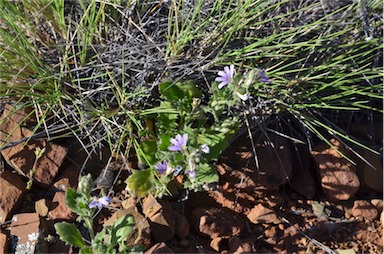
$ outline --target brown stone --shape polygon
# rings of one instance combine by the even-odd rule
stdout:
[[[145,254],[149,254],[164,253],[175,253],[163,242],[161,242],[154,245],[149,249],[145,252]]]
[[[45,146],[46,150],[44,154],[38,161],[36,167],[36,171],[33,177],[38,182],[48,185],[50,185],[57,174],[58,170],[62,163],[67,153],[67,149],[61,146],[52,143],[48,143],[42,142]]]
[[[36,213],[37,213],[42,217],[43,217],[47,216],[49,208],[48,210],[48,208],[46,204],[46,200],[45,199],[41,199],[35,202],[35,209]]]
[[[0,232],[0,253],[9,253],[8,239],[7,235]]]
[[[210,236],[212,240],[217,237],[227,237],[236,236],[240,235],[243,230],[245,226],[243,221],[235,214],[231,210],[222,208],[196,208],[192,213],[192,219],[193,225],[197,231],[201,233]]]
[[[5,221],[9,219],[13,212],[18,208],[20,204],[25,191],[25,185],[23,181],[19,177],[19,176],[8,171],[4,171],[0,176],[0,188],[1,192],[0,199],[0,223],[4,223]]]
[[[372,165],[368,165],[368,164],[362,160],[358,160],[357,169],[357,174],[362,184],[363,185],[368,187],[372,190],[379,192],[383,192],[383,167],[382,160],[379,155],[373,153],[367,150],[363,150],[361,154],[366,161]]]
[[[151,220],[149,221],[151,232],[157,242],[161,242],[171,240],[175,234],[175,218],[173,217],[171,212],[167,209],[164,209],[160,212],[147,219]]]
[[[163,209],[163,207],[156,199],[153,195],[148,195],[144,200],[142,208],[143,209],[143,213],[145,216],[150,218]]]
[[[70,208],[67,207],[65,199],[65,192],[57,191],[59,192],[56,192],[53,198],[52,203],[50,210],[48,214],[50,220],[54,220],[58,219],[63,220],[74,221],[76,217],[76,214],[72,212]]]
[[[55,177],[62,162],[67,153],[67,149],[57,145],[40,140],[34,140],[27,143],[23,142],[13,145],[8,148],[2,150],[1,152],[4,158],[10,166],[14,168],[18,173],[24,176],[29,176],[30,172],[34,165],[36,156],[35,155],[36,148],[45,149],[43,156],[37,161],[35,171],[33,177],[36,181],[44,184],[49,185]],[[2,121],[0,125],[0,145],[7,145],[12,142],[17,142],[29,137],[32,136],[32,132],[24,127],[20,127],[20,124],[27,115],[22,111],[17,111],[9,105],[6,105],[1,117]],[[1,140],[5,140],[7,142],[1,142]]]
[[[381,199],[373,199],[369,202],[371,202],[371,204],[375,206],[375,207],[378,211],[380,214],[383,210],[383,200]]]
[[[46,225],[40,219],[39,215],[36,213],[25,213],[21,214],[15,214],[12,219],[12,222],[10,228],[10,232],[13,237],[16,237],[17,241],[15,249],[17,253],[42,253],[47,252],[47,247],[44,238],[47,232]]]
[[[253,208],[251,210],[247,216],[250,221],[255,224],[266,223],[270,223],[277,224],[281,223],[281,222],[274,211],[274,210],[271,209],[263,206],[262,204],[258,204]]]
[[[242,239],[239,237],[231,237],[229,240],[229,253],[237,254],[244,253],[256,253],[256,248],[252,240],[253,239]]]
[[[339,153],[340,152],[346,156],[350,155],[349,154],[343,145],[338,140],[332,139],[331,142],[335,148],[331,148],[325,143],[316,146],[312,152],[314,158],[318,165],[321,179],[322,188],[324,193],[330,201],[347,200],[353,197],[357,191],[360,185],[359,179],[355,173],[356,167]]]
[[[136,198],[131,196],[131,197],[128,198],[123,201],[122,200],[121,206],[122,204],[123,209],[135,209],[137,201]]]
[[[354,217],[358,217],[363,218],[370,220],[375,220],[378,216],[378,212],[377,210],[369,201],[365,200],[355,200],[354,203],[352,210],[352,214]]]
[[[186,237],[189,233],[190,229],[190,226],[186,217],[178,212],[172,211],[173,215],[175,219],[175,233],[178,237],[182,239]]]
[[[53,184],[55,188],[62,191],[66,191],[68,188],[77,189],[78,182],[80,171],[80,169],[76,166],[71,163],[65,163],[65,165],[63,164],[61,172],[58,176],[58,180]]]
[[[217,169],[222,176],[221,182],[229,182],[232,186],[226,187],[235,188],[245,192],[254,192],[255,189],[260,189],[277,190],[281,186],[287,183],[292,174],[292,157],[287,140],[274,134],[269,134],[268,138],[262,137],[255,143],[256,155],[259,167],[256,166],[255,158],[250,140],[246,135],[240,136],[221,156]]]

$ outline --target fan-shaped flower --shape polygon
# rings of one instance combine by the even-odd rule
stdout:
[[[90,202],[89,207],[90,208],[98,207],[99,211],[103,206],[106,207],[107,207],[112,200],[112,198],[108,196],[105,196],[101,198],[93,197],[93,201]]]
[[[165,172],[166,172],[168,166],[168,162],[166,161],[162,161],[164,162],[158,162],[156,166],[153,167],[161,174]]]
[[[218,73],[219,77],[216,77],[215,81],[220,82],[221,82],[218,86],[219,89],[223,88],[223,87],[229,83],[231,83],[234,75],[234,65],[230,65],[229,67],[227,66],[224,67],[224,71],[219,71]]]
[[[177,136],[176,137],[171,139],[170,141],[172,145],[168,147],[168,150],[171,151],[180,151],[184,148],[186,147],[188,139],[188,134],[184,133],[182,137],[180,134],[175,135]]]

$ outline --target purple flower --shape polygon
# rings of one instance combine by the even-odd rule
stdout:
[[[161,174],[165,172],[166,172],[168,166],[168,162],[166,161],[162,161],[164,162],[158,162],[156,166],[153,167]]]
[[[194,170],[188,170],[187,169],[186,174],[188,174],[190,178],[195,178],[196,176],[196,171]]]
[[[223,88],[223,87],[229,83],[231,83],[234,75],[234,65],[230,65],[230,67],[226,66],[224,67],[224,71],[219,71],[218,73],[219,77],[216,77],[215,81],[220,82],[221,82],[218,86],[219,89]]]
[[[105,207],[107,207],[112,200],[112,198],[108,196],[105,196],[101,198],[93,197],[93,201],[90,202],[89,207],[89,208],[93,208],[97,206],[99,210],[104,206]]]
[[[188,138],[188,134],[184,133],[182,137],[179,133],[178,135],[177,133],[176,138],[172,138],[170,141],[172,145],[168,147],[168,150],[171,151],[180,151],[185,147],[186,147],[187,142]]]
[[[269,78],[267,77],[265,73],[265,69],[262,69],[261,74],[260,72],[261,82],[266,83],[270,82],[269,81]]]

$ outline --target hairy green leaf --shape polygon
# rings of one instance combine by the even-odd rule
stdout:
[[[84,240],[83,240],[79,230],[72,224],[66,222],[62,222],[60,223],[56,223],[54,226],[56,231],[60,237],[60,239],[67,243],[69,245],[73,245],[77,247],[83,247],[86,245],[85,244]]]

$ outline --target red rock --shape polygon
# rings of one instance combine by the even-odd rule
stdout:
[[[300,240],[302,236],[298,231],[297,228],[298,228],[298,224],[294,225],[296,226],[291,226],[285,229],[284,231],[284,235],[280,238],[281,240],[275,245],[274,249],[279,253],[292,253],[297,251]]]
[[[80,169],[76,166],[72,164],[64,164],[63,163],[61,172],[63,172],[58,175],[58,180],[54,183],[54,187],[62,191],[66,191],[68,188],[77,189],[78,182],[80,171]]]
[[[244,253],[256,253],[256,248],[252,239],[242,239],[238,237],[231,237],[229,240],[229,253],[237,254]]]
[[[175,219],[175,233],[178,237],[182,239],[186,237],[189,233],[190,229],[190,226],[186,217],[178,212],[172,211],[173,215]]]
[[[33,177],[38,182],[48,185],[50,185],[57,174],[58,170],[62,163],[67,153],[67,149],[61,146],[52,143],[48,143],[42,142],[45,146],[46,150],[44,154],[38,161],[36,167],[36,171]]]
[[[353,197],[357,191],[360,185],[359,179],[355,173],[356,167],[350,162],[339,154],[335,149],[331,148],[324,143],[316,146],[312,152],[313,156],[319,167],[322,188],[324,193],[330,201],[347,200]],[[347,156],[350,154],[347,151],[339,141],[332,139],[330,142],[342,153]]]
[[[12,236],[16,237],[17,241],[15,249],[17,253],[42,253],[47,252],[47,248],[46,243],[44,239],[46,228],[45,224],[41,221],[37,213],[25,213],[21,214],[17,214],[13,216],[12,221],[10,228],[10,232]]]
[[[274,211],[274,210],[271,209],[263,206],[262,204],[258,204],[258,205],[251,209],[251,210],[247,216],[250,221],[255,224],[266,223],[270,223],[277,224],[281,223],[281,222]]]
[[[373,199],[369,202],[371,202],[371,204],[375,206],[375,207],[378,211],[380,214],[383,210],[383,200],[381,199]]]
[[[58,219],[63,220],[74,221],[76,217],[76,214],[71,211],[66,205],[65,198],[65,193],[60,191],[57,191],[53,197],[51,209],[48,214],[50,220],[54,220]]]
[[[157,242],[161,242],[171,240],[175,234],[175,219],[172,215],[172,211],[171,213],[168,209],[164,209],[160,211],[162,212],[157,213],[154,215],[148,218],[150,226],[151,232]]]
[[[372,167],[362,160],[358,160],[357,169],[357,174],[362,185],[369,187],[372,190],[379,192],[383,192],[383,167],[382,160],[379,155],[373,153],[367,150],[363,150],[361,154],[362,154],[363,158],[369,162],[373,167]]]
[[[9,253],[8,243],[8,239],[7,235],[0,232],[0,253]]]
[[[67,149],[57,145],[40,140],[34,140],[27,143],[23,142],[19,143],[1,151],[2,155],[9,165],[15,169],[20,175],[28,176],[31,169],[33,168],[35,160],[35,148],[46,149],[44,154],[38,161],[36,165],[36,170],[33,176],[34,180],[47,185],[51,184],[54,177],[55,177],[62,162],[67,153]],[[17,111],[7,104],[0,119],[2,120],[0,127],[0,140],[6,140],[6,142],[0,142],[0,145],[5,145],[11,142],[16,142],[28,137],[32,136],[32,132],[26,128],[20,126],[20,124],[27,115],[24,111]]]
[[[161,242],[154,245],[149,249],[145,252],[145,254],[149,254],[164,253],[175,253],[163,242]]]
[[[0,199],[0,223],[4,223],[5,221],[9,219],[13,212],[18,208],[20,204],[25,191],[25,186],[24,182],[20,179],[18,175],[13,174],[8,171],[4,171],[0,176],[0,188],[1,192]]]
[[[277,190],[282,185],[286,184],[292,173],[292,158],[288,143],[285,139],[273,134],[269,134],[269,140],[261,137],[255,145],[259,165],[259,169],[257,169],[250,140],[244,135],[238,138],[221,156],[217,169],[222,176],[221,182],[227,182],[233,185],[229,187],[238,189],[245,192],[254,192],[255,189],[260,189]]]
[[[143,213],[146,217],[151,217],[163,209],[163,207],[156,199],[153,195],[148,195],[144,200],[142,207]]]
[[[378,212],[377,210],[369,201],[365,200],[355,200],[354,203],[352,210],[352,214],[354,217],[358,217],[365,218],[371,220],[375,220],[378,216]]]
[[[197,231],[201,233],[210,236],[212,240],[217,237],[227,237],[236,236],[240,235],[244,228],[244,224],[242,220],[238,216],[228,209],[210,208],[196,208],[192,213],[192,217],[193,225]]]

